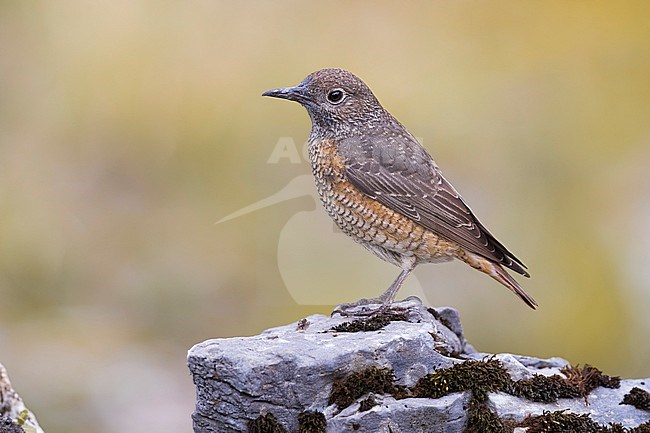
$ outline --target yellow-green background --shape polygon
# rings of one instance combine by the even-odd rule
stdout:
[[[277,248],[281,234],[305,254],[320,247],[286,223],[301,212],[322,210],[310,196],[288,200],[219,225],[213,222],[241,208],[277,193],[298,176],[310,174],[307,163],[266,163],[281,136],[301,144],[309,134],[309,118],[298,105],[259,97],[268,88],[295,84],[314,69],[336,66],[352,70],[368,83],[386,107],[426,144],[443,170],[488,227],[529,266],[533,279],[518,279],[541,304],[534,312],[490,279],[460,264],[428,265],[415,272],[430,303],[458,308],[469,340],[481,351],[564,357],[575,363],[592,363],[609,373],[630,377],[650,377],[650,33],[650,2],[571,2],[483,1],[429,2],[342,2],[124,1],[4,1],[0,3],[0,360],[48,433],[190,432],[194,393],[185,363],[186,349],[207,338],[248,335],[316,313],[329,313],[331,306],[297,305],[280,276]],[[335,254],[325,277],[305,278],[310,292],[327,292],[341,303],[382,292],[398,270],[366,256],[360,247],[348,240]],[[327,255],[317,264],[328,270]]]

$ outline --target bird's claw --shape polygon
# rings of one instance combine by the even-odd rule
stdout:
[[[358,301],[351,303],[347,303],[341,304],[334,308],[330,316],[334,316],[336,314],[346,317],[367,317],[385,313],[394,308],[392,303],[388,303],[380,297],[378,298],[364,298]],[[406,302],[414,302],[420,304],[423,302],[416,296],[410,296],[399,303]],[[396,307],[396,309],[401,309],[400,307]]]
[[[355,316],[364,317],[372,316],[384,312],[390,308],[390,304],[386,304],[379,298],[364,298],[360,300],[352,303],[347,303],[341,304],[334,308],[331,315],[338,314],[345,317]]]

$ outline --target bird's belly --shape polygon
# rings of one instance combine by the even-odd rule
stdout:
[[[459,247],[455,244],[442,239],[407,217],[387,207],[364,194],[348,181],[342,179],[330,180],[321,178],[317,183],[318,191],[325,209],[342,231],[381,258],[394,264],[399,265],[405,257],[413,257],[416,263],[446,261],[456,256]]]

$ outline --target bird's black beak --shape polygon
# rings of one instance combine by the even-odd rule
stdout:
[[[285,99],[301,103],[311,101],[305,87],[298,85],[299,86],[284,88],[273,89],[263,93],[262,96],[265,96],[278,98]]]

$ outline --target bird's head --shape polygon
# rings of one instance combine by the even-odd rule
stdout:
[[[299,84],[293,87],[273,89],[263,93],[263,96],[273,97],[291,100],[299,103],[305,107],[309,114],[312,121],[312,127],[320,132],[335,134],[349,132],[371,127],[383,118],[384,110],[367,85],[355,75],[342,69],[322,69],[309,75]]]

